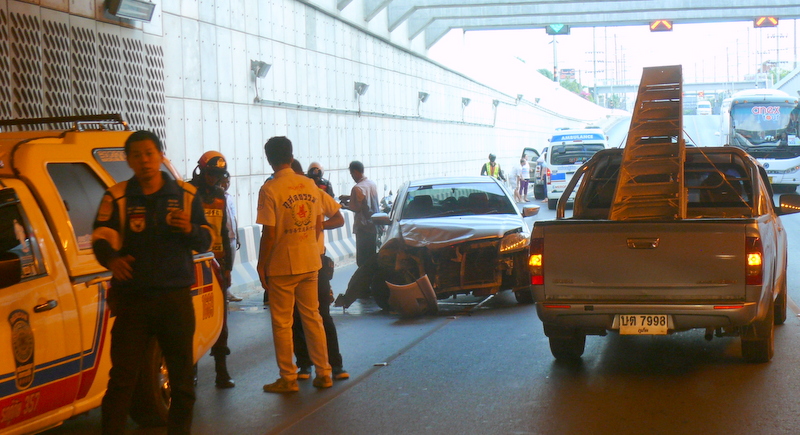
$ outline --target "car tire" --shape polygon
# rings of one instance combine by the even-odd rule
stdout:
[[[774,354],[775,303],[770,303],[767,315],[764,318],[742,328],[741,338],[742,356],[746,361],[756,363],[765,363],[770,361]]]
[[[558,200],[556,199],[549,199],[548,202],[548,209],[551,210],[555,210],[557,206]]]
[[[779,285],[778,295],[774,303],[775,307],[774,308],[774,325],[783,325],[787,318],[787,298],[788,300],[787,292],[786,279],[784,275],[784,277]]]
[[[148,346],[145,356],[145,361],[140,373],[136,388],[133,395],[129,413],[131,417],[139,426],[147,427],[166,426],[170,404],[170,397],[171,393],[169,381],[169,376],[164,358],[157,341],[154,337]]]
[[[541,200],[546,198],[546,194],[545,185],[543,184],[534,184],[533,189],[533,194],[535,199],[537,200]]]
[[[585,342],[586,336],[583,334],[575,332],[569,337],[562,336],[558,337],[549,337],[549,343],[552,355],[559,361],[574,362],[580,360],[585,348]]]
[[[529,289],[518,290],[514,292],[516,300],[519,304],[530,304],[534,303],[532,291],[528,288]]]

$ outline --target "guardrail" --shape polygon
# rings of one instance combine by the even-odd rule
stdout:
[[[261,287],[256,269],[261,235],[261,225],[253,225],[237,229],[240,242],[240,247],[236,254],[234,265],[231,275],[232,279],[231,293],[241,296],[249,293],[262,292]],[[341,209],[345,222],[342,227],[324,231],[325,239],[326,253],[333,259],[337,267],[355,261],[355,238],[352,230],[353,214],[350,210]]]

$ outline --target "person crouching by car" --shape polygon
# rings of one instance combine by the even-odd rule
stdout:
[[[222,281],[220,285],[225,301],[222,330],[217,341],[211,349],[211,354],[214,358],[216,374],[215,384],[217,388],[232,388],[236,385],[227,370],[226,357],[231,353],[228,344],[228,327],[227,323],[228,311],[228,289],[231,283],[231,272],[233,265],[233,252],[231,248],[228,208],[225,193],[220,184],[227,171],[227,163],[223,155],[216,151],[208,151],[201,156],[195,169],[190,183],[197,188],[197,195],[201,199],[206,219],[213,229],[211,250],[214,254],[222,272]]]

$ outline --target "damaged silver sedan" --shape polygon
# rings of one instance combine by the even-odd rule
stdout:
[[[435,311],[435,299],[442,299],[459,294],[471,294],[475,296],[488,296],[507,289],[513,290],[519,303],[532,303],[528,266],[528,250],[533,217],[540,209],[535,205],[526,205],[520,210],[513,200],[513,195],[494,178],[483,176],[427,179],[404,184],[399,190],[394,207],[389,214],[381,213],[373,215],[372,219],[375,224],[387,226],[378,258],[377,278],[385,287],[381,289],[372,288],[377,303],[411,315]],[[393,293],[396,288],[408,288],[416,283],[421,312],[403,308]]]

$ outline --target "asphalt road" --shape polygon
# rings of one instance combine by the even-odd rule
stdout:
[[[320,391],[304,380],[299,394],[275,395],[262,392],[262,386],[278,377],[272,344],[268,310],[262,306],[260,293],[250,293],[242,303],[233,304],[230,316],[231,342],[230,370],[238,385],[232,390],[216,390],[212,358],[201,359],[193,434],[444,434],[467,433],[506,434],[800,434],[800,403],[795,396],[800,387],[800,322],[794,302],[788,321],[776,330],[776,357],[768,364],[749,364],[741,360],[739,340],[735,338],[716,338],[708,343],[700,330],[660,337],[630,337],[611,334],[606,337],[588,337],[582,363],[575,365],[555,363],[533,306],[520,306],[508,291],[487,300],[465,297],[441,301],[439,315],[407,320],[379,310],[370,300],[356,302],[348,311],[333,308],[346,368],[353,377]],[[789,290],[792,301],[800,300],[800,274],[790,273],[799,256],[800,215],[784,217],[791,248]],[[51,434],[99,434],[99,410],[94,410],[46,433]],[[334,277],[335,293],[342,292],[355,266],[338,267]],[[131,422],[131,434],[163,434],[164,429],[139,429]],[[552,219],[555,213],[543,207],[537,219]]]

